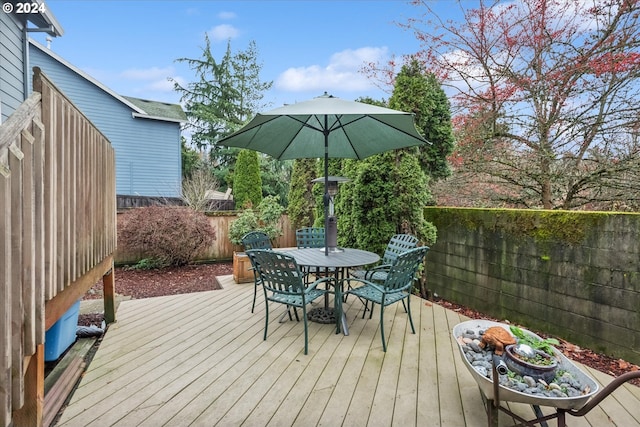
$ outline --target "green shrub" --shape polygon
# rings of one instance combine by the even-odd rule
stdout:
[[[284,209],[279,203],[279,196],[266,196],[260,203],[257,208],[257,213],[253,208],[249,207],[242,211],[238,216],[238,218],[231,223],[229,229],[229,239],[235,245],[241,245],[243,236],[252,231],[261,231],[265,233],[272,239],[274,239],[282,234],[282,230],[279,227],[279,221]]]
[[[139,253],[147,260],[144,264],[155,266],[178,266],[188,264],[212,244],[216,237],[215,232],[206,216],[189,208],[181,207],[172,207],[154,206],[135,209],[124,214],[119,223],[118,232],[118,245],[126,251]]]

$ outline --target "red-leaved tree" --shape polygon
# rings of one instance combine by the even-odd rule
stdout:
[[[640,145],[638,139],[640,120],[640,45],[639,0],[531,0],[480,2],[477,8],[469,10],[467,1],[458,0],[462,18],[458,21],[444,20],[437,15],[428,0],[414,0],[414,4],[425,13],[419,18],[411,19],[404,24],[422,43],[423,49],[414,55],[439,77],[452,99],[458,143],[453,159],[455,170],[462,176],[472,177],[476,186],[480,176],[488,185],[484,188],[500,187],[492,196],[511,206],[557,208],[640,206]],[[371,71],[378,77],[392,78],[394,63],[386,67],[372,66]]]

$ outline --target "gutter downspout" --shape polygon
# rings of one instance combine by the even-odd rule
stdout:
[[[30,67],[29,58],[29,51],[28,30],[26,22],[23,28],[23,52],[22,50],[23,58],[23,101],[27,99],[29,94],[29,71]]]

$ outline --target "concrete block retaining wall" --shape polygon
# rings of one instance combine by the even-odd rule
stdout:
[[[592,212],[521,210],[498,210],[430,207],[425,209],[425,217],[438,227],[438,242],[432,246],[427,258],[428,288],[443,298],[527,327],[557,336],[579,345],[640,365],[640,215]]]

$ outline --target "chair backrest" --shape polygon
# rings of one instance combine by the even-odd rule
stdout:
[[[399,255],[393,263],[382,286],[388,290],[401,290],[410,289],[413,283],[416,273],[423,262],[425,256],[429,249],[427,246],[422,246],[406,251]]]
[[[321,248],[325,246],[325,229],[320,227],[307,227],[296,230],[296,243],[298,248]]]
[[[262,283],[267,290],[277,293],[294,294],[298,294],[303,293],[305,286],[303,282],[303,275],[294,258],[290,256],[276,251],[260,249],[253,249],[246,252],[260,277]]]
[[[397,257],[408,250],[416,247],[419,239],[412,235],[408,234],[395,234],[390,240],[386,248],[382,258],[382,264],[393,264]]]
[[[271,241],[267,234],[263,232],[257,231],[252,231],[243,236],[241,240],[245,250],[246,251],[253,249],[272,249]]]

